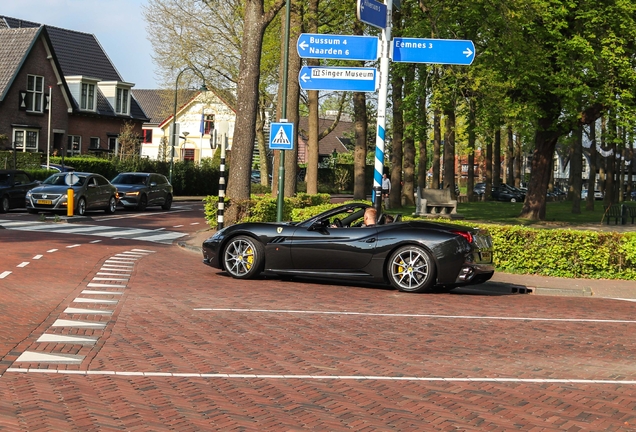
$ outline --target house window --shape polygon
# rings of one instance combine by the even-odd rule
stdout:
[[[95,111],[95,85],[93,84],[82,83],[81,88],[80,109],[84,110],[88,110]]]
[[[89,148],[92,149],[99,149],[100,147],[100,138],[98,137],[91,137],[90,140]]]
[[[73,156],[77,154],[81,154],[81,136],[71,135],[68,136],[67,147],[67,152],[66,152],[68,156]]]
[[[27,111],[34,112],[43,112],[44,87],[43,82],[44,78],[42,76],[28,75],[27,78],[27,88],[26,107]]]
[[[37,151],[38,145],[39,131],[35,130],[14,130],[14,145],[16,150],[27,151]]]
[[[108,140],[108,148],[110,152],[116,153],[118,145],[118,141],[117,137],[109,137]]]
[[[116,92],[116,113],[125,115],[129,114],[129,89],[124,89],[118,88]]]
[[[205,115],[204,126],[204,134],[209,135],[211,135],[213,130],[214,130],[214,116],[213,114],[211,115]]]
[[[142,129],[142,143],[147,144],[151,144],[152,142],[152,129]]]

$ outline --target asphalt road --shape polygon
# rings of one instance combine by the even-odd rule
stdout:
[[[203,265],[199,253],[175,245],[205,227],[200,203],[176,203],[172,211],[120,212],[111,217],[99,212],[73,224],[34,224],[39,218],[18,212],[0,215],[0,242],[3,258],[0,262],[0,430],[169,430],[190,431],[213,430],[409,430],[508,430],[636,431],[636,355],[633,335],[636,328],[636,303],[602,298],[490,294],[486,293],[406,294],[383,288],[269,278],[240,282]]]

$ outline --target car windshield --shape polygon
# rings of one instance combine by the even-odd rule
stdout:
[[[143,175],[125,174],[119,174],[113,179],[112,183],[115,184],[139,185],[146,185],[148,180],[148,176]]]
[[[42,182],[42,184],[47,185],[67,185],[65,179],[68,174],[54,174]],[[86,179],[86,177],[75,174],[75,175],[79,180],[72,185],[76,186],[82,186]]]
[[[5,186],[10,186],[10,176],[7,172],[6,174],[0,174],[0,185]]]

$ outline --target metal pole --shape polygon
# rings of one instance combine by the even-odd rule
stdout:
[[[50,167],[50,150],[51,128],[51,123],[52,101],[52,88],[53,87],[49,86],[49,90],[48,113],[48,117],[47,150],[47,161],[46,163],[47,171]]]
[[[285,41],[284,58],[282,99],[281,120],[286,122],[287,114],[287,93],[288,71],[289,41],[290,13],[290,8],[291,0],[287,0],[286,5]],[[278,222],[282,221],[283,216],[284,196],[285,164],[285,150],[280,150],[278,182],[277,213],[277,220]],[[291,137],[292,141],[295,137]]]
[[[217,229],[222,229],[224,226],[224,203],[226,186],[225,177],[225,166],[226,150],[228,142],[227,132],[221,140],[221,154],[220,167],[219,190],[218,198],[217,219]]]
[[[177,111],[178,87],[178,83],[181,76],[185,71],[191,69],[187,66],[185,69],[181,70],[177,76],[175,84],[174,104],[173,111],[173,117],[172,132],[170,138],[170,162],[169,177],[169,181],[172,185],[173,178],[174,156],[175,146],[178,138],[177,137],[178,132],[176,119]]]
[[[389,52],[391,36],[392,22],[392,0],[386,0],[387,10],[387,25],[382,31],[382,56],[380,60],[380,84],[378,96],[377,130],[376,137],[375,166],[373,188],[373,201],[375,202],[375,192],[378,187],[381,189],[381,185],[384,166],[385,138],[386,116],[386,111],[388,87],[389,61]]]

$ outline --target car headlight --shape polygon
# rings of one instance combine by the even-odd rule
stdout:
[[[125,195],[130,196],[135,196],[139,195],[139,191],[135,191],[133,192],[129,192],[125,193]]]
[[[26,197],[28,199],[30,199],[32,195],[32,191],[30,189],[28,192],[27,190]]]

